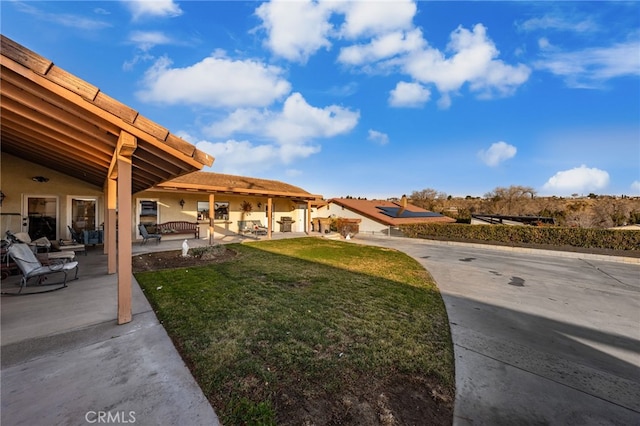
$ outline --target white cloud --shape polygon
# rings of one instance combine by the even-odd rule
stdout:
[[[530,74],[530,69],[522,64],[511,66],[498,59],[499,52],[494,44],[487,36],[485,27],[478,23],[471,31],[459,26],[450,36],[450,42],[447,48],[453,54],[448,58],[437,49],[428,48],[409,54],[404,64],[405,71],[415,79],[425,84],[430,83],[434,84],[443,95],[457,91],[467,82],[471,90],[478,93],[483,97],[490,97],[495,94],[502,95],[511,95],[515,89],[526,81]]]
[[[183,13],[178,4],[171,0],[137,0],[135,1],[127,0],[122,2],[130,11],[134,20],[137,20],[143,17],[149,16],[152,17],[174,17],[179,16]]]
[[[398,82],[395,88],[390,92],[389,103],[392,107],[418,107],[422,106],[429,101],[431,93],[427,88],[418,83]]]
[[[417,11],[416,3],[411,0],[381,1],[361,1],[339,2],[310,0],[294,2],[279,0],[261,4],[255,11],[263,22],[260,28],[267,32],[266,44],[275,54],[290,60],[305,63],[309,57],[322,48],[330,49],[332,39],[339,39],[348,44],[340,49],[337,62],[347,65],[359,67],[365,72],[380,71],[386,72],[399,71],[421,83],[436,85],[443,99],[438,103],[440,107],[448,107],[451,103],[451,93],[459,90],[463,85],[468,84],[470,90],[482,98],[511,95],[518,87],[528,80],[531,70],[523,64],[510,65],[498,59],[499,52],[493,42],[488,37],[484,26],[480,23],[470,30],[460,27],[451,33],[447,56],[439,50],[430,46],[423,36],[422,31],[414,26],[413,19]],[[339,22],[340,16],[345,18],[337,31],[332,23]]]
[[[402,30],[411,30],[412,21],[417,9],[413,1],[407,0],[365,2],[361,1],[345,2],[317,1],[305,0],[296,2],[276,0],[260,5],[255,12],[262,21],[260,28],[268,34],[264,44],[274,53],[291,61],[305,63],[309,57],[322,48],[331,49],[331,38],[355,39],[362,37],[378,37],[390,32],[402,34]],[[331,22],[331,18],[336,15],[344,15],[344,21],[340,29],[336,30]],[[384,44],[393,40],[379,40],[374,49],[384,49]],[[357,53],[347,51],[344,55],[348,56]]]
[[[517,152],[517,148],[514,146],[502,141],[491,144],[488,150],[483,150],[479,151],[478,156],[487,166],[494,167],[507,160],[514,157]]]
[[[342,48],[338,57],[338,62],[344,63],[348,65],[361,65],[372,62],[417,50],[424,46],[425,42],[419,29],[415,29],[409,32],[401,31],[390,32],[374,38],[368,44],[358,44],[349,46]]]
[[[264,21],[261,26],[267,33],[265,44],[272,52],[291,61],[305,63],[309,57],[321,48],[330,48],[329,33],[332,29],[329,19],[331,10],[327,3],[318,3],[308,0],[304,1],[273,1],[261,4],[255,11],[256,15]]]
[[[109,22],[87,18],[78,14],[60,13],[48,13],[28,3],[31,2],[21,2],[17,1],[12,3],[19,11],[30,15],[38,20],[49,22],[66,27],[90,31],[99,30],[113,26]]]
[[[285,102],[281,113],[277,115],[267,122],[265,128],[265,134],[283,144],[296,144],[310,139],[331,137],[351,131],[359,121],[359,113],[336,105],[332,105],[322,108],[313,107],[307,103],[300,93],[293,93]]]
[[[392,1],[355,1],[339,3],[338,10],[345,14],[344,23],[341,28],[340,33],[347,38],[354,38],[366,36],[373,36],[387,32],[412,28],[412,21],[418,8],[412,0],[394,0]]]
[[[639,180],[635,180],[637,181],[632,182],[631,186],[630,186],[632,191],[637,194],[640,194],[640,182]]]
[[[168,44],[175,43],[172,39],[163,33],[159,31],[135,31],[130,34],[128,38],[129,42],[136,45],[136,47],[143,51],[147,51],[157,45]]]
[[[548,71],[564,78],[569,87],[597,87],[607,80],[619,77],[640,75],[640,41],[636,40],[617,44],[607,47],[590,48],[572,52],[566,52],[558,50],[542,52],[542,59],[535,63],[536,68]]]
[[[610,180],[609,175],[606,171],[595,168],[589,168],[585,165],[581,165],[580,167],[558,172],[553,176],[544,184],[543,189],[561,195],[575,193],[584,193],[602,190],[608,186]]]
[[[380,145],[385,145],[389,143],[389,138],[387,134],[374,130],[370,129],[369,131],[368,129],[368,137],[367,139],[371,141]]]
[[[547,30],[565,31],[581,33],[593,32],[599,29],[598,25],[590,19],[586,19],[579,21],[572,18],[568,19],[564,17],[550,15],[546,15],[542,17],[529,19],[518,25],[519,28],[525,31]]]
[[[144,101],[171,104],[201,105],[211,107],[262,107],[267,106],[289,93],[292,85],[282,77],[283,69],[250,60],[231,60],[218,54],[206,58],[196,64],[183,68],[172,68],[170,60],[165,57],[158,59],[155,63],[145,74],[143,83],[144,88],[137,92],[137,96]]]
[[[212,123],[205,130],[210,137],[229,137],[239,134],[248,135],[272,142],[279,157],[285,164],[296,158],[303,158],[318,152],[321,148],[311,142],[319,138],[327,138],[350,132],[357,125],[359,118],[359,112],[335,105],[331,105],[321,108],[309,105],[300,93],[293,93],[285,101],[280,112],[267,110],[249,109],[239,109],[228,115],[225,119]]]
[[[278,147],[273,145],[254,145],[248,141],[237,141],[232,139],[224,142],[217,142],[201,141],[195,144],[198,149],[211,155],[216,159],[212,167],[216,172],[242,175],[246,174],[250,175],[254,174],[258,171],[268,169],[272,164],[278,160],[280,156]]]

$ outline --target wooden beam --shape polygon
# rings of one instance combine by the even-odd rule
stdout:
[[[131,176],[131,159],[118,154],[117,159],[118,178],[117,181],[117,194],[118,216],[117,256],[118,260],[117,273],[118,302],[117,315],[118,324],[124,324],[132,321],[132,229]]]
[[[63,123],[71,127],[77,131],[97,140],[108,140],[111,144],[115,144],[116,136],[76,115],[71,113],[64,109],[47,102],[40,97],[19,88],[13,84],[8,82],[3,82],[2,90],[3,106],[5,106],[6,99],[10,99],[16,102],[34,110],[39,114],[42,114],[58,122]]]
[[[89,145],[84,145],[62,133],[54,132],[45,132],[37,126],[30,126],[28,121],[20,118],[17,114],[1,109],[3,131],[27,142],[24,147],[41,145],[37,147],[43,152],[58,152],[66,154],[70,160],[75,159],[78,163],[81,157],[86,163],[95,165],[105,170],[109,163],[110,156],[105,155],[99,150],[97,145],[95,150],[91,150]]]
[[[110,174],[107,184],[113,179],[113,174],[117,175],[117,195],[118,217],[117,247],[118,267],[118,323],[122,324],[130,322],[132,318],[132,293],[131,289],[132,283],[132,207],[131,203],[132,183],[132,162],[131,158],[137,146],[136,138],[127,132],[121,131],[114,157],[116,173]]]
[[[267,211],[268,231],[268,239],[272,239],[272,222],[273,222],[272,218],[273,210],[272,212],[273,201],[271,197],[270,196],[267,200]]]
[[[314,201],[322,198],[322,196],[308,193],[295,193],[279,191],[256,189],[250,189],[215,186],[204,184],[180,183],[169,181],[155,185],[157,187],[153,189],[176,188],[180,190],[187,190],[194,189],[209,192],[215,192],[235,194],[279,197],[290,198],[294,198],[302,200],[312,200]]]
[[[214,235],[215,229],[214,225],[215,215],[215,194],[210,192],[209,197],[209,243],[211,246],[214,242]]]
[[[88,112],[117,126],[123,130],[155,146],[174,157],[181,160],[186,164],[196,169],[201,169],[204,165],[192,157],[188,157],[179,151],[141,129],[104,110],[81,96],[53,82],[44,76],[38,74],[18,63],[3,55],[0,55],[0,66],[16,73],[27,79],[32,81],[60,97],[76,105],[80,106]]]
[[[108,274],[113,274],[117,272],[117,253],[116,248],[117,232],[117,217],[116,213],[117,203],[117,181],[107,178],[105,196],[105,204],[107,211],[105,223],[105,240],[104,245],[108,259]]]
[[[118,173],[117,168],[118,160],[119,155],[128,158],[131,162],[131,157],[137,146],[136,138],[132,135],[122,130],[112,157],[111,163],[109,167],[108,178],[111,179],[117,179]]]

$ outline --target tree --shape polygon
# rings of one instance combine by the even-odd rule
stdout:
[[[535,197],[536,192],[532,187],[517,185],[513,185],[507,188],[501,187],[494,188],[494,190],[485,194],[485,198],[490,202],[490,207],[494,214],[505,214],[509,215],[513,214],[513,210],[516,205],[519,204],[519,209],[518,214],[522,214],[524,201]]]
[[[427,188],[420,191],[413,191],[410,196],[411,202],[416,205],[430,211],[435,211],[437,207],[442,207],[443,202],[447,199],[447,194],[443,192],[439,192],[436,190],[431,188]]]

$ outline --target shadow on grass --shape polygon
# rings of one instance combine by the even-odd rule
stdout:
[[[232,245],[241,255],[233,261],[197,268],[187,268],[136,274],[137,279],[198,382],[225,424],[302,424],[308,421],[318,424],[346,423],[381,424],[393,419],[401,424],[419,421],[434,424],[451,424],[454,391],[453,352],[447,315],[440,295],[425,269],[408,256],[394,250],[316,239],[303,239]]]

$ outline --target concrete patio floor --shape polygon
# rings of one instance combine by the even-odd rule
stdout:
[[[134,278],[132,289],[133,320],[128,324],[117,326],[117,275],[107,275],[107,258],[101,246],[88,248],[87,255],[78,255],[79,269],[78,279],[69,282],[67,288],[52,292],[22,296],[2,296],[0,317],[1,383],[1,423],[14,425],[65,424],[95,423],[99,416],[123,423],[164,424],[214,425],[219,424],[216,414],[195,381],[163,328]],[[152,242],[145,245],[134,243],[133,254],[155,251],[180,250],[184,239],[164,239],[159,245]],[[216,239],[215,243],[230,243],[265,239],[265,236],[232,236]],[[14,275],[2,281],[3,290],[15,289],[20,277]],[[272,239],[300,237],[305,233],[273,233]],[[205,246],[209,241],[188,239],[190,247]]]

